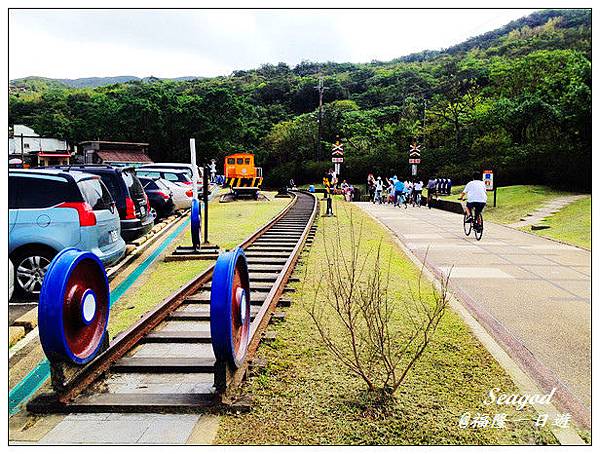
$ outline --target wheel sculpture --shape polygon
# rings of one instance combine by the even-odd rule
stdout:
[[[201,222],[200,203],[198,199],[193,199],[191,207],[191,232],[192,246],[195,248],[199,248],[201,243]]]
[[[236,369],[243,364],[246,354],[249,341],[250,321],[250,293],[248,267],[245,255],[241,247],[223,254],[218,258],[213,272],[210,311],[210,321],[212,342],[213,348],[217,361],[226,362]]]
[[[99,351],[107,334],[110,303],[110,292],[107,277],[103,264],[95,254],[72,248],[68,248],[61,251],[51,262],[45,275],[40,294],[38,309],[39,331],[40,338],[45,354],[51,362],[66,362],[80,365],[91,361]]]

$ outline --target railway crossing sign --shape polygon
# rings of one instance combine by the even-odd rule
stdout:
[[[339,138],[334,145],[333,143],[332,150],[332,156],[338,155],[343,156],[343,144],[339,143]]]
[[[415,156],[420,157],[420,149],[421,145],[417,145],[414,141],[413,144],[410,145],[410,149],[409,154],[411,157]]]
[[[340,174],[340,164],[344,162],[344,157],[343,145],[337,137],[335,142],[332,146],[332,163],[334,164],[336,176]]]
[[[412,176],[417,176],[417,165],[421,163],[420,154],[420,149],[421,145],[417,145],[414,141],[410,146],[409,155],[409,163],[411,166],[411,172]]]

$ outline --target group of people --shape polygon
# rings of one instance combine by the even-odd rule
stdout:
[[[450,178],[433,178],[433,177],[429,179],[427,186],[428,191],[433,195],[451,195],[452,181]]]
[[[423,188],[423,181],[419,179],[408,179],[404,180],[400,179],[395,175],[389,178],[385,178],[385,182],[379,175],[376,179],[373,174],[369,174],[367,181],[367,187],[371,201],[374,203],[388,203],[397,206],[403,204],[406,206],[412,203],[420,206]]]

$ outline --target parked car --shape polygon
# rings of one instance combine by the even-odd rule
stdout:
[[[177,184],[167,180],[160,179],[161,182],[171,190],[172,194],[173,201],[176,207],[176,209],[180,210],[189,209],[191,205],[193,194],[191,187],[183,187]]]
[[[144,164],[136,169],[165,169],[182,170],[186,172],[191,182],[193,171],[193,167],[191,163],[154,163],[150,164]],[[196,166],[198,172],[199,184],[202,184],[203,168]]]
[[[162,181],[166,181],[159,178],[140,177],[140,175],[139,179],[149,199],[151,208],[155,210],[157,214],[157,218],[161,219],[168,216],[173,213],[175,209],[175,205],[173,201],[173,193]]]
[[[103,263],[109,265],[119,260],[124,254],[126,245],[120,235],[120,222],[118,213],[113,200],[106,187],[98,176],[80,172],[68,172],[51,169],[37,169],[17,170],[9,170],[9,257],[15,266],[15,294],[28,297],[35,297],[40,291],[44,275],[53,257],[62,249],[72,247],[90,251],[97,255]]]
[[[188,172],[184,170],[170,169],[161,169],[157,168],[153,169],[146,169],[137,167],[136,170],[136,175],[141,176],[155,178],[161,178],[165,180],[170,181],[179,185],[186,187],[191,187],[192,183],[192,179],[188,176]]]
[[[12,296],[14,292],[14,266],[12,262],[9,257],[9,274],[8,278],[9,286],[9,298],[8,296],[9,301],[9,303],[12,298]]]
[[[63,166],[57,167],[68,171],[75,170],[91,173],[100,176],[115,201],[121,220],[121,236],[128,242],[132,241],[150,231],[154,225],[154,219],[150,211],[149,201],[132,167],[117,168],[106,165],[97,165],[83,164],[81,165]]]

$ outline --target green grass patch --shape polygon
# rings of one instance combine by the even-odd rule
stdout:
[[[557,197],[572,194],[566,192],[558,191],[545,186],[529,185],[517,185],[513,186],[498,187],[497,191],[497,206],[493,208],[493,192],[488,193],[488,202],[484,216],[486,220],[502,224],[508,224],[517,222],[523,217],[541,207],[547,202]],[[443,197],[450,200],[457,200],[464,186],[452,187],[452,195]]]
[[[576,201],[566,206],[557,213],[547,218],[545,224],[551,227],[545,230],[531,231],[537,235],[553,239],[581,247],[591,250],[591,195]],[[525,228],[530,232],[530,227]]]
[[[138,320],[142,315],[151,309],[183,285],[209,267],[214,262],[207,260],[202,261],[160,262],[155,265],[125,294],[118,301],[111,309],[109,328],[112,337],[125,330]],[[211,243],[217,244],[224,249],[229,249],[237,245],[257,229],[266,223],[286,206],[290,200],[286,198],[273,198],[274,193],[266,193],[271,200],[267,202],[247,201],[239,201],[224,203],[220,203],[216,200],[211,202],[209,206],[209,239]],[[185,229],[182,235],[173,243],[177,245],[191,245],[191,234],[189,229]]]
[[[382,241],[383,263],[390,263],[390,293],[394,304],[400,304],[417,285],[419,271],[394,242],[388,232],[358,208],[337,202],[334,209],[337,218],[319,218],[320,225],[310,254],[303,258],[297,270],[302,282],[294,284],[298,290],[292,296],[294,303],[287,311],[285,321],[272,327],[278,337],[274,342],[260,345],[257,355],[267,360],[267,367],[251,376],[240,391],[253,396],[254,406],[250,413],[223,416],[216,441],[220,444],[348,444],[352,445],[391,444],[543,444],[557,442],[548,429],[534,429],[535,412],[527,407],[521,411],[508,407],[485,406],[483,402],[490,389],[498,388],[507,393],[518,392],[508,375],[474,336],[459,316],[450,309],[445,313],[431,342],[398,391],[394,403],[385,410],[368,405],[364,382],[347,372],[343,365],[324,347],[307,310],[319,280],[319,275],[327,262],[325,252],[338,221],[342,233],[339,237],[343,247],[349,248],[349,209],[353,212],[355,226],[362,223],[363,233],[360,244],[366,250]],[[508,413],[506,428],[459,428],[459,419],[464,413],[489,415],[490,419],[497,413]],[[422,281],[426,294],[431,285]],[[400,317],[396,323],[406,323],[406,318]],[[397,326],[400,331],[408,326]]]

